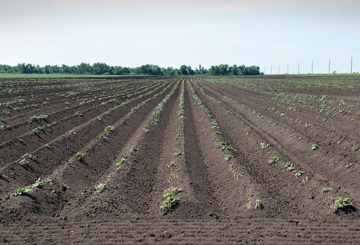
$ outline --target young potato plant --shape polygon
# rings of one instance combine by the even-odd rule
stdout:
[[[29,153],[27,153],[23,155],[21,161],[20,159],[19,164],[23,166],[27,166],[30,162],[30,160],[35,160],[36,158],[36,156]]]
[[[182,87],[180,96],[179,101],[179,107],[178,116],[180,120],[184,120],[185,118],[184,103],[184,80],[182,83]]]
[[[295,165],[293,163],[289,162],[288,162],[284,164],[284,166],[288,171],[292,171],[295,170]],[[301,173],[300,177],[302,175]]]
[[[7,125],[4,123],[3,122],[0,126],[0,130],[3,130],[7,128]]]
[[[268,160],[268,164],[276,164],[278,162],[279,158],[278,156],[271,156]]]
[[[169,162],[166,166],[168,167],[166,168],[172,169],[176,169],[177,165],[175,161],[173,161]]]
[[[148,126],[144,126],[143,130],[144,130],[145,133],[148,133],[150,131]]]
[[[32,188],[30,186],[26,186],[24,187],[20,187],[16,189],[12,195],[13,196],[18,196],[26,194],[32,192]]]
[[[222,151],[229,150],[231,152],[236,152],[235,148],[234,150],[233,147],[230,145],[231,144],[223,140],[222,140],[218,142],[216,142],[216,144],[217,148],[221,150]]]
[[[306,122],[304,126],[306,128],[312,127],[311,126],[311,124],[310,124]]]
[[[304,173],[304,171],[297,171],[294,175],[297,177],[299,177],[303,175]]]
[[[353,145],[351,149],[353,149],[351,150],[355,152],[359,150],[359,146],[355,145]]]
[[[178,150],[174,153],[175,156],[179,156],[184,154],[183,153],[180,149],[176,149]]]
[[[331,205],[331,207],[335,212],[337,211],[340,211],[345,209],[349,207],[353,207],[352,203],[349,198],[340,197],[337,197],[331,201],[334,203]]]
[[[32,130],[32,134],[35,135],[39,135],[42,130],[43,132],[46,127],[47,129],[47,124],[43,124],[42,126],[37,127]]]
[[[36,188],[41,188],[45,186],[45,184],[51,182],[51,180],[49,179],[41,180],[40,176],[33,185],[28,186],[20,187],[16,189],[12,195],[13,196],[18,196],[26,194],[31,192]]]
[[[333,190],[333,188],[329,187],[324,187],[326,188],[322,188],[322,194],[326,193],[334,191]]]
[[[113,126],[107,126],[104,128],[104,132],[114,131],[115,129],[115,127]]]
[[[85,156],[86,156],[86,153],[83,153],[77,152],[74,156],[76,160],[83,161]]]
[[[74,115],[77,116],[82,117],[83,116],[82,112],[78,111],[77,112],[76,111]]]
[[[255,205],[255,209],[263,209],[264,207],[260,199],[256,199]]]
[[[177,196],[178,194],[182,192],[182,189],[177,187],[171,187],[166,189],[164,195],[162,196],[166,198],[162,203],[160,207],[160,211],[165,215],[167,214],[175,208],[179,204],[180,200]]]
[[[38,116],[34,115],[30,117],[30,122],[36,121],[45,120],[48,118],[48,115],[44,114],[42,114]]]
[[[104,191],[106,187],[106,184],[105,183],[101,183],[97,185],[96,185],[93,190],[94,193],[100,193]]]
[[[228,153],[228,154],[225,155],[225,159],[226,161],[230,161],[232,157],[232,155]]]
[[[0,171],[0,178],[6,178],[6,176],[4,172],[2,171]]]
[[[170,92],[170,93],[166,95],[164,99],[160,102],[153,112],[152,115],[151,122],[152,120],[153,125],[157,126],[159,122],[159,118],[160,114],[164,111],[164,106],[168,101],[174,93],[176,88],[176,86],[174,86]]]
[[[118,160],[116,163],[117,166],[120,166],[128,161],[128,155],[123,155],[125,156],[122,156],[122,157],[119,162]]]
[[[266,148],[270,146],[268,143],[264,143],[262,142],[260,143],[261,149],[262,149]]]

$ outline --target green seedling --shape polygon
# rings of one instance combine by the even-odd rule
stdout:
[[[248,197],[247,202],[247,209],[251,209],[252,201],[251,197]]]
[[[32,131],[32,134],[37,135],[39,135],[40,131],[43,131],[47,126],[47,124],[43,124],[42,126],[34,128]]]
[[[48,117],[48,115],[42,114],[38,116],[35,115],[30,117],[30,120],[31,122],[34,121],[46,120]]]
[[[212,133],[215,135],[221,135],[221,132],[216,130]]]
[[[243,175],[239,172],[233,171],[233,173],[237,180],[238,179],[239,180],[242,176]]]
[[[261,147],[261,149],[262,149],[266,148],[270,146],[268,143],[262,143],[264,142],[260,143]]]
[[[86,153],[82,153],[78,152],[74,155],[75,159],[76,159],[80,161],[83,161],[84,156],[86,156]]]
[[[78,111],[77,112],[76,111],[74,115],[77,116],[82,117],[83,116],[82,112]]]
[[[183,154],[183,153],[179,148],[174,154],[175,156],[179,156]]]
[[[303,175],[304,173],[304,171],[297,171],[294,175],[297,177],[299,177]]]
[[[352,207],[352,203],[349,198],[339,197],[338,197],[333,200],[333,204],[331,206],[332,209],[334,209],[334,211],[341,210],[347,207]]]
[[[36,156],[29,153],[27,153],[23,155],[21,161],[20,159],[19,164],[23,166],[27,166],[30,162],[30,160],[35,160],[36,158]]]
[[[232,155],[230,154],[226,154],[225,156],[225,160],[228,161],[230,161],[232,157]]]
[[[334,191],[333,190],[333,188],[329,187],[324,187],[326,188],[322,188],[322,192],[323,194],[326,193]]]
[[[128,155],[123,155],[125,156],[121,156],[123,157],[119,160],[121,161],[117,161],[117,165],[119,166],[127,162],[128,160]]]
[[[0,178],[5,178],[6,176],[3,171],[0,171]]]
[[[318,145],[316,144],[312,144],[312,150],[317,150],[318,149]]]
[[[289,171],[293,171],[295,168],[294,164],[290,162],[287,162],[284,167]]]
[[[12,195],[14,196],[18,196],[26,194],[32,192],[32,191],[31,187],[27,186],[23,187],[21,187],[16,189]]]
[[[50,182],[50,181],[49,179],[45,181],[41,180],[40,176],[32,186],[33,188],[37,187],[38,188],[42,188],[45,184],[46,182]]]
[[[163,195],[166,199],[162,203],[160,207],[160,210],[164,215],[168,213],[174,208],[176,207],[180,200],[181,199],[177,198],[177,195],[182,192],[182,189],[177,187],[171,187],[166,189],[164,195]]]
[[[351,150],[355,152],[359,150],[359,146],[355,145],[353,145],[351,149],[353,149]]]
[[[178,113],[179,119],[184,120],[185,118],[185,113],[183,109],[179,110]]]
[[[271,156],[268,160],[268,164],[276,164],[279,159],[279,157],[275,156]]]
[[[306,122],[304,126],[306,128],[312,127],[311,126],[311,124],[310,124]]]
[[[106,126],[104,129],[105,132],[114,131],[115,129],[115,127],[113,126]]]
[[[105,183],[101,183],[101,184],[96,185],[93,190],[94,193],[100,193],[104,191],[106,187],[106,184]]]
[[[136,146],[132,146],[130,150],[130,151],[134,152],[138,151],[138,148]]]
[[[148,133],[150,131],[148,126],[144,126],[143,130],[144,130],[145,133]]]
[[[352,165],[352,163],[351,162],[347,162],[345,165],[346,168],[350,168]]]
[[[255,209],[263,209],[263,205],[261,201],[262,200],[256,199],[255,204]]]
[[[218,148],[222,151],[228,150],[232,152],[236,152],[236,150],[231,147],[233,146],[229,145],[231,144],[227,142],[222,140],[223,141],[216,142],[216,144],[217,148]]]
[[[166,165],[167,167],[167,168],[171,169],[175,169],[177,166],[175,161],[172,161]]]

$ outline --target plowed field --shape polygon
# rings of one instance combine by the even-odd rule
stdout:
[[[360,76],[289,76],[283,77],[265,76],[261,77],[165,77],[8,79],[0,79],[0,244],[127,244],[131,243],[200,244],[360,244],[360,220],[358,208],[360,204]]]

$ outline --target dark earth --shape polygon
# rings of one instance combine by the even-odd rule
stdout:
[[[226,244],[360,244],[360,224],[358,208],[360,204],[360,76],[259,76],[255,77],[169,77],[59,78],[0,78],[0,244],[6,244]],[[160,210],[164,197],[164,191],[170,187],[182,188],[175,201],[165,213]],[[351,201],[343,207],[335,205],[339,197]]]

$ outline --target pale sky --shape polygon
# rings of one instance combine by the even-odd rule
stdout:
[[[286,72],[286,67],[289,63],[290,73],[297,73],[297,67],[300,62],[300,72],[307,73],[311,71],[311,61],[314,60],[314,73],[327,72],[329,59],[331,59],[331,71],[350,72],[350,56],[354,58],[353,71],[360,72],[360,0],[208,0],[32,0],[0,0],[0,64],[15,65],[22,62],[42,65],[49,64],[53,65],[104,62],[108,64],[134,67],[144,64],[155,64],[165,67],[169,66],[178,67],[183,64],[194,66],[201,64],[206,67],[219,64],[257,65],[268,74],[272,65],[273,73],[277,73],[279,64],[281,73]]]

